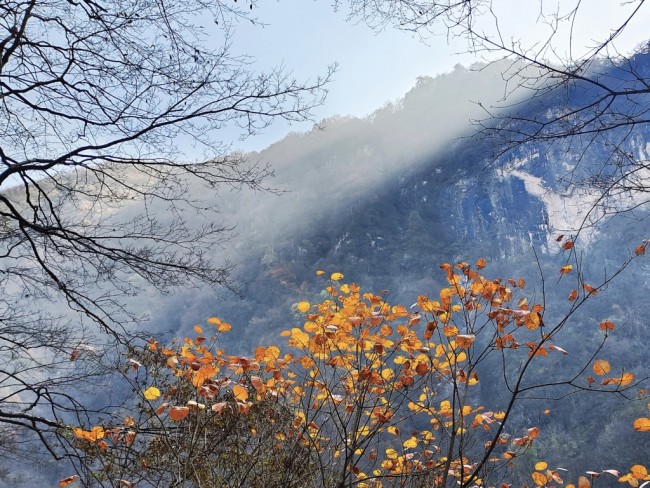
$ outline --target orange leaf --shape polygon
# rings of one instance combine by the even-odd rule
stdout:
[[[645,480],[648,475],[648,472],[646,467],[642,465],[635,465],[630,468],[630,472],[635,479],[641,480]]]
[[[528,436],[532,439],[534,439],[538,437],[539,433],[539,427],[528,428]]]
[[[90,429],[90,431],[86,431],[80,428],[73,429],[73,432],[76,437],[83,439],[90,442],[95,442],[105,437],[105,432],[102,426],[95,426]]]
[[[572,241],[567,241],[562,245],[562,249],[564,250],[568,250],[574,247],[574,242]]]
[[[421,376],[426,374],[429,370],[430,369],[428,364],[424,362],[418,362],[416,368],[416,373]]]
[[[524,323],[527,329],[531,330],[535,330],[540,326],[541,322],[541,318],[538,312],[530,312],[525,316]]]
[[[178,421],[182,420],[186,417],[187,417],[189,413],[189,409],[188,407],[184,407],[174,406],[169,411],[169,418],[174,421]]]
[[[646,243],[639,245],[635,250],[635,254],[637,255],[641,255],[645,254],[647,245],[647,243]]]
[[[621,376],[622,377],[614,379],[615,380],[613,381],[621,386],[626,386],[633,382],[635,378],[633,374],[628,372],[624,372]]]
[[[611,366],[609,362],[605,360],[600,359],[595,362],[593,366],[593,370],[595,374],[599,375],[603,375],[609,373],[611,369]]]
[[[60,487],[64,487],[69,485],[73,483],[80,478],[79,477],[78,475],[73,475],[68,477],[67,477],[59,481],[59,485]]]
[[[552,471],[550,474],[550,475],[554,481],[560,484],[563,484],[563,480],[562,479],[557,472],[558,471]]]
[[[220,325],[222,321],[217,317],[211,317],[207,319],[207,321],[208,323],[214,325]]]
[[[213,404],[211,408],[213,412],[218,413],[220,413],[226,409],[227,405],[227,403],[225,402],[221,402]]]
[[[466,335],[457,335],[455,338],[456,343],[457,347],[466,348],[467,348],[471,347],[475,340],[475,335],[473,334],[468,334]]]
[[[591,294],[596,295],[598,292],[598,290],[592,286],[586,283],[583,286],[584,290],[589,294]]]
[[[609,321],[604,321],[599,326],[601,330],[614,330],[615,326],[614,326],[613,322]]]
[[[643,432],[650,432],[650,418],[644,417],[640,417],[642,418],[638,418],[634,421],[633,426],[636,431]]]
[[[238,384],[235,384],[232,389],[235,399],[241,401],[245,401],[248,399],[249,393],[248,395],[248,390],[244,387]]]
[[[265,390],[265,387],[263,382],[261,378],[257,376],[250,376],[250,381],[252,385],[258,393],[263,394]]]
[[[476,265],[479,270],[485,268],[486,264],[486,260],[484,258],[480,258],[476,263]]]
[[[229,323],[222,322],[222,323],[218,325],[218,329],[217,327],[218,332],[223,333],[230,331],[232,327]]]
[[[537,486],[542,486],[546,485],[547,481],[547,477],[543,474],[538,472],[534,472],[531,476],[534,482]]]
[[[568,298],[569,301],[574,301],[577,299],[578,295],[578,291],[575,289],[573,289],[570,294]]]

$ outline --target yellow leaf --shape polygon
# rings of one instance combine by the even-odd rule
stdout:
[[[289,345],[295,347],[299,349],[303,349],[308,346],[309,342],[309,334],[297,328],[293,328],[290,332],[290,336]]]
[[[560,269],[560,273],[563,274],[567,274],[571,272],[573,268],[573,266],[569,264],[564,266]]]
[[[219,318],[215,317],[211,317],[207,319],[207,321],[208,323],[214,325],[220,325],[222,321]]]
[[[395,449],[389,448],[385,450],[385,452],[388,459],[397,459],[398,455],[397,451]]]
[[[599,375],[603,375],[609,373],[611,369],[611,366],[609,362],[605,360],[600,359],[595,362],[593,366],[593,370],[595,374]]]
[[[202,328],[200,326],[196,325],[193,327],[196,333],[198,334],[202,334],[203,332]]]
[[[317,276],[321,276],[321,275],[325,274],[325,271],[321,270],[318,270],[315,272]]]
[[[546,485],[547,481],[547,477],[543,474],[538,472],[534,472],[531,476],[534,482],[537,486],[542,486]]]
[[[311,306],[309,302],[307,301],[302,301],[298,303],[296,307],[299,312],[304,313],[308,312],[310,310]]]
[[[398,428],[394,426],[389,426],[387,429],[387,431],[391,434],[395,435],[399,435],[400,432]]]
[[[650,418],[642,417],[635,420],[633,425],[635,430],[641,432],[649,432],[650,430]]]
[[[416,448],[418,444],[418,440],[416,437],[412,436],[412,437],[405,441],[404,442],[403,444],[404,448]]]
[[[367,426],[363,426],[357,430],[356,434],[356,438],[359,439],[361,437],[368,436],[370,432],[370,427],[366,425]]]
[[[248,390],[244,387],[238,384],[235,384],[232,389],[235,399],[241,401],[246,401],[248,398]]]
[[[331,274],[330,279],[333,281],[338,281],[344,278],[344,276],[343,274],[339,272],[336,272]]]
[[[219,324],[217,330],[219,331],[217,332],[224,333],[230,331],[232,327],[231,324],[223,322],[224,323]]]
[[[278,359],[281,353],[280,349],[276,346],[269,346],[265,349],[264,354],[264,360],[268,362],[271,361]]]
[[[546,469],[548,466],[547,462],[541,461],[537,463],[536,463],[534,468],[538,471],[542,471]]]
[[[144,397],[146,400],[150,400],[150,401],[158,399],[161,395],[161,393],[159,389],[153,386],[151,386],[144,391]]]
[[[459,331],[459,330],[456,326],[448,325],[443,328],[443,332],[446,337],[453,337],[457,335]]]
[[[591,488],[591,484],[589,480],[584,476],[580,476],[578,480],[578,488]]]

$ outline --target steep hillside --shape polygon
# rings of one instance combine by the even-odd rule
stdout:
[[[440,263],[484,257],[489,262],[488,276],[524,277],[537,300],[545,292],[548,322],[567,311],[568,286],[558,280],[558,269],[564,262],[556,236],[577,234],[598,194],[598,189],[567,183],[566,175],[574,171],[578,160],[607,161],[607,145],[593,144],[581,152],[572,153],[570,147],[528,144],[491,161],[492,140],[472,137],[471,119],[482,116],[482,106],[497,104],[504,90],[499,64],[479,70],[458,69],[434,79],[424,78],[401,100],[390,103],[365,119],[331,117],[307,134],[292,134],[262,152],[249,155],[251,160],[271,164],[276,176],[266,182],[275,192],[234,191],[208,195],[190,187],[204,203],[217,209],[225,224],[235,224],[237,236],[219,251],[219,258],[236,264],[235,274],[242,286],[242,295],[198,289],[162,297],[151,289],[127,300],[125,305],[151,318],[140,329],[168,337],[184,334],[207,317],[217,315],[232,323],[237,333],[229,334],[229,347],[246,354],[259,344],[279,341],[277,333],[297,320],[295,302],[319,296],[325,284],[313,274],[316,269],[343,272],[346,278],[374,291],[389,289],[391,302],[411,305],[419,294],[434,294],[444,279],[439,269]],[[614,343],[611,360],[621,360],[630,371],[646,371],[649,312],[645,305],[650,282],[650,264],[645,260],[633,263],[602,295],[602,299],[584,308],[571,322],[571,342],[562,346],[572,351],[571,362],[586,358],[597,339],[588,326],[608,318],[626,327],[626,338]],[[611,454],[624,463],[649,450],[648,441],[635,436],[628,424],[613,415],[610,419],[608,398],[589,398],[596,414],[587,419],[579,399],[549,403],[556,414],[543,423],[549,434],[545,447],[555,453],[558,465],[580,468],[593,467],[598,450],[621,445],[615,438],[619,432],[629,436],[627,444]],[[634,212],[579,231],[577,245],[585,276],[594,281],[615,272],[636,245],[649,235],[647,205]],[[641,128],[625,140],[627,149],[647,159],[649,134]],[[481,395],[492,405],[499,406],[499,384],[482,384]],[[526,427],[532,420],[523,414],[516,422]],[[548,111],[559,109],[550,98]]]

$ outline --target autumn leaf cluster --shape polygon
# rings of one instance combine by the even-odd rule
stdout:
[[[100,485],[117,486],[117,482],[159,486],[176,478],[197,487],[204,483],[230,482],[242,486],[481,486],[503,477],[519,458],[535,444],[542,433],[536,425],[519,431],[510,430],[508,421],[523,390],[522,381],[532,365],[569,352],[558,344],[562,327],[544,324],[545,306],[527,301],[524,279],[488,279],[481,274],[486,264],[482,258],[474,266],[464,263],[441,265],[447,284],[434,296],[420,295],[411,307],[389,304],[388,293],[363,292],[358,284],[343,282],[343,273],[330,273],[326,288],[327,298],[316,303],[304,300],[294,305],[303,320],[280,334],[287,346],[258,346],[250,356],[230,355],[219,344],[221,335],[229,332],[232,326],[213,316],[205,327],[195,326],[196,335],[164,347],[152,338],[144,349],[134,351],[124,370],[138,396],[134,414],[123,415],[123,422],[71,428],[71,434],[87,457],[88,475]],[[480,404],[475,387],[483,380],[480,364],[490,355],[500,355],[505,365],[516,360],[517,372],[507,371],[511,382],[507,408],[496,412]],[[603,379],[597,388],[621,393],[635,386],[635,378],[631,371],[609,376],[613,368],[607,360],[594,358],[590,370]],[[564,483],[561,468],[551,469],[540,460],[531,475],[535,486],[558,486]],[[634,465],[628,474],[616,474],[617,479],[638,488],[649,479],[642,465]],[[580,379],[583,388],[596,388],[594,379],[585,373]],[[634,423],[635,430],[648,431],[648,418],[638,418]],[[606,337],[615,326],[606,320],[599,327]],[[587,487],[584,476],[578,480],[579,488]],[[582,299],[594,296],[587,291]]]

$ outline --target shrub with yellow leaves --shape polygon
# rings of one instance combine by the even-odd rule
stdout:
[[[342,487],[421,486],[484,486],[506,472],[544,433],[536,425],[517,432],[509,427],[518,400],[524,391],[545,386],[526,384],[524,380],[537,363],[552,367],[550,356],[570,354],[557,344],[567,320],[544,324],[545,305],[527,301],[524,280],[487,279],[479,272],[487,265],[482,258],[474,267],[466,263],[441,265],[448,284],[435,296],[420,295],[412,308],[389,304],[384,293],[363,292],[356,283],[342,283],[342,273],[331,273],[327,285],[328,297],[318,303],[303,300],[294,305],[302,321],[280,334],[287,342],[285,353],[279,346],[257,347],[251,356],[228,355],[219,345],[219,336],[230,331],[230,325],[214,317],[207,320],[212,334],[196,325],[197,339],[186,338],[166,348],[152,340],[136,353],[127,374],[140,398],[123,423],[72,429],[72,436],[86,454],[84,466],[100,486],[115,473],[127,473],[137,486],[167,486],[177,482],[186,486]],[[499,355],[504,368],[498,374],[510,384],[502,411],[493,411],[477,402],[475,390],[485,372],[478,367],[490,355]],[[607,378],[613,367],[607,360],[595,358],[590,371],[606,379],[597,387],[587,380],[588,389],[622,393],[635,387],[633,373],[623,371]],[[560,468],[549,468],[547,461],[537,461],[531,476],[535,486],[552,486],[563,482]],[[618,479],[638,487],[648,476],[640,464]],[[648,431],[647,418],[638,418],[634,425],[638,431]],[[580,299],[569,299],[573,308],[594,296],[590,291]],[[581,475],[578,485],[585,488],[590,480]],[[613,324],[601,329],[606,341]]]

